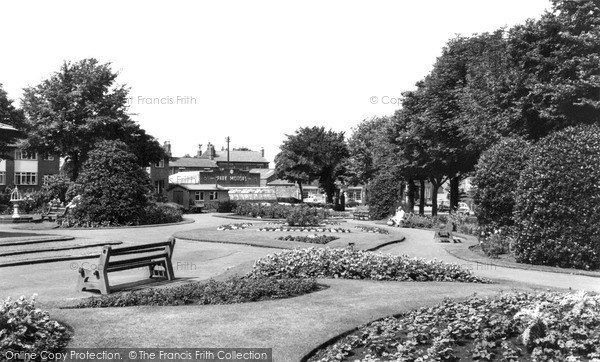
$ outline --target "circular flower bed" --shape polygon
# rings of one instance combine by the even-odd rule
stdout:
[[[374,233],[383,234],[389,234],[389,232],[388,230],[377,227],[361,226],[356,226],[354,227],[364,232]]]
[[[236,224],[232,224],[222,225],[217,228],[217,230],[221,231],[226,230],[231,230],[246,229],[254,224],[250,223],[234,223]]]
[[[350,233],[351,231],[347,229],[339,228],[317,227],[295,227],[283,226],[281,227],[267,227],[259,228],[258,231],[268,231],[266,232],[275,231],[284,231],[291,232],[289,231],[300,232],[322,232],[345,233]]]
[[[314,235],[300,236],[294,236],[290,235],[278,238],[278,240],[289,241],[293,241],[310,243],[321,244],[325,244],[329,242],[340,238],[332,236],[322,235],[312,234]]]
[[[287,250],[260,259],[255,262],[253,269],[248,275],[252,277],[301,278],[337,278],[405,281],[451,281],[489,283],[487,279],[474,276],[471,271],[456,264],[450,264],[435,260],[431,261],[415,258],[357,250],[311,247],[313,248]]]
[[[462,361],[472,360],[493,361],[597,361],[600,357],[600,296],[591,296],[584,293],[572,294],[551,293],[533,294],[521,293],[517,294],[504,294],[494,298],[471,298],[463,302],[447,300],[435,307],[422,308],[398,317],[389,317],[366,325],[323,350],[317,352],[309,361]]]

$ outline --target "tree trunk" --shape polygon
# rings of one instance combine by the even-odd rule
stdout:
[[[420,183],[419,203],[419,213],[420,215],[424,215],[425,214],[424,210],[425,206],[425,180],[421,178]]]
[[[409,179],[408,182],[408,208],[407,212],[411,213],[414,211],[415,201],[415,187],[413,179]]]
[[[459,176],[455,176],[450,179],[450,208],[452,212],[456,212],[458,208],[459,196],[459,183],[460,179]]]
[[[301,203],[305,202],[303,200],[303,189],[302,184],[299,180],[297,183],[298,183],[300,195],[299,195],[300,201]]]
[[[432,186],[432,191],[431,189],[432,195],[432,215],[435,216],[437,215],[437,192],[443,181],[443,179],[442,178],[430,177],[429,180],[431,182]]]

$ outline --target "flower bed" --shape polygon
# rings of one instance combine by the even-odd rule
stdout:
[[[308,293],[320,289],[315,280],[308,279],[276,279],[272,278],[250,279],[238,277],[233,277],[225,281],[217,281],[211,280],[207,283],[194,282],[174,287],[154,288],[124,293],[106,295],[85,299],[73,308],[92,308],[138,306],[144,305],[165,306],[195,304],[199,305],[216,304],[230,304],[291,297]]]
[[[356,226],[354,227],[364,232],[374,233],[383,234],[389,234],[389,232],[388,230],[377,227],[361,226]]]
[[[278,240],[287,241],[293,241],[310,243],[321,244],[325,244],[331,241],[338,239],[339,238],[332,236],[322,235],[312,234],[314,235],[300,236],[294,236],[290,235],[278,238]]]
[[[456,264],[449,264],[434,260],[435,261],[358,250],[323,248],[318,248],[288,250],[257,260],[248,276],[253,277],[298,278],[337,278],[405,281],[452,281],[486,283],[490,280],[474,276],[471,271]]]
[[[288,232],[292,231],[299,232],[322,232],[345,233],[350,233],[351,231],[347,229],[339,228],[317,227],[297,227],[283,226],[281,227],[267,227],[259,228],[258,231],[264,231],[268,232],[277,231],[284,231]]]
[[[222,225],[217,228],[217,230],[221,231],[226,230],[231,230],[246,229],[254,224],[250,223],[233,223],[235,224],[230,224]]]
[[[598,360],[600,356],[600,297],[587,295],[583,293],[573,294],[550,293],[534,294],[502,294],[495,298],[472,298],[463,302],[446,301],[432,308],[422,308],[398,317],[389,317],[366,325],[323,350],[316,353],[309,361],[378,361],[382,360],[423,361],[460,361],[472,360],[495,361],[569,361]]]
[[[16,300],[7,299],[0,302],[0,350],[2,353],[0,360],[2,360],[7,352],[19,353],[20,352],[25,352],[38,355],[43,352],[49,353],[58,352],[66,346],[69,338],[66,328],[56,321],[51,320],[47,312],[39,309],[35,308],[35,295],[30,299],[26,299],[23,296]]]

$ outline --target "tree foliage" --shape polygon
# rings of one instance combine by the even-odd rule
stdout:
[[[593,269],[600,267],[600,189],[597,184],[600,179],[600,126],[581,125],[553,133],[538,142],[526,166],[521,174],[517,189],[515,210],[516,242],[515,246],[517,261],[526,263]]]
[[[74,211],[74,218],[80,223],[87,226],[94,225],[135,225],[143,223],[144,209],[149,204],[152,188],[149,176],[139,165],[137,158],[121,140],[99,141],[91,151],[74,186],[76,193],[80,195],[81,199]]]
[[[393,211],[395,206],[398,202],[398,198],[400,194],[400,183],[394,175],[390,173],[380,173],[373,180],[370,188],[371,196],[368,201],[370,218],[375,219],[381,219],[389,216]]]
[[[75,63],[65,62],[59,71],[36,86],[24,89],[23,108],[27,117],[26,128],[28,136],[26,146],[41,152],[57,154],[66,158],[71,179],[76,179],[80,169],[95,142],[102,140],[121,140],[127,143],[136,156],[139,165],[144,166],[165,156],[158,142],[131,120],[127,112],[128,87],[116,84],[117,73],[112,72],[109,63],[100,65],[96,59],[85,59]]]
[[[294,135],[287,135],[287,138],[280,147],[280,152],[275,156],[276,171],[277,177],[302,185],[318,180],[319,184],[324,190],[327,196],[327,202],[332,203],[336,187],[336,182],[345,172],[345,161],[349,154],[343,132],[326,131],[324,127],[305,127],[297,129]]]
[[[9,150],[9,146],[15,144],[19,138],[25,135],[18,131],[23,128],[24,119],[24,115],[22,111],[13,106],[13,101],[9,99],[7,94],[2,87],[0,82],[0,123],[7,125],[17,130],[17,131],[9,129],[3,129],[0,133],[0,155],[2,155]]]
[[[479,224],[495,228],[509,227],[513,225],[513,211],[517,194],[517,185],[519,181],[520,173],[524,168],[528,159],[532,145],[521,138],[508,138],[502,140],[483,153],[477,164],[473,182],[476,189],[474,200],[477,207],[477,215]]]

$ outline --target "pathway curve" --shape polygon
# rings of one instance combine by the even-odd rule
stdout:
[[[486,277],[494,280],[524,283],[551,288],[558,288],[578,290],[584,290],[600,292],[600,278],[588,276],[520,269],[503,267],[487,264],[466,261],[458,258],[448,253],[445,249],[448,245],[439,242],[433,239],[434,231],[417,229],[401,229],[407,238],[403,243],[387,246],[378,251],[394,254],[405,254],[410,256],[441,260],[452,263],[460,264],[467,268],[471,269],[476,275]],[[471,252],[467,250],[468,245],[464,245],[464,253]]]

